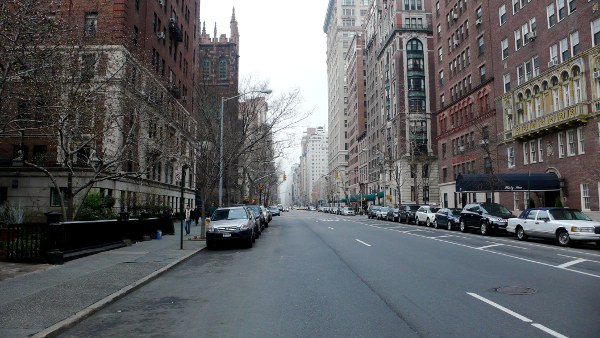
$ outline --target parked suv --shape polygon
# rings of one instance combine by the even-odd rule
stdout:
[[[439,208],[430,206],[428,205],[424,205],[420,207],[419,208],[415,214],[415,223],[418,225],[424,224],[429,227],[430,227],[435,220],[435,215]]]
[[[497,203],[488,203],[480,202],[466,205],[461,212],[460,219],[460,228],[461,232],[466,232],[470,228],[478,228],[483,236],[488,235],[493,231],[502,230],[506,230],[507,223],[507,219],[515,217],[507,208]]]
[[[369,219],[373,218],[377,218],[377,213],[381,207],[382,206],[375,205],[371,205],[368,207],[367,214]]]

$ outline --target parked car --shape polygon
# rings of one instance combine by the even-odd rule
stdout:
[[[277,204],[277,206],[281,213],[282,212],[284,211],[284,208],[282,204]],[[310,207],[313,208],[310,210],[315,210],[315,209],[314,207]]]
[[[461,232],[465,232],[470,228],[477,228],[483,236],[488,235],[493,231],[505,230],[507,225],[507,219],[515,217],[507,208],[500,204],[494,203],[479,202],[466,205],[461,212],[460,219],[460,228]]]
[[[256,218],[250,209],[244,206],[238,206],[234,207],[224,207],[216,209],[208,220],[208,226],[206,232],[206,244],[208,249],[214,248],[217,243],[227,241],[239,241],[249,248],[252,247],[255,240]]]
[[[435,215],[434,228],[445,228],[448,230],[453,230],[459,227],[460,219],[460,214],[463,209],[457,208],[440,208]]]
[[[387,207],[381,207],[377,212],[377,219],[385,220],[387,217],[387,213],[389,208]]]
[[[387,214],[387,220],[395,222],[398,221],[399,217],[399,208],[392,207],[394,208],[389,208]]]
[[[418,225],[424,224],[429,227],[431,226],[435,219],[435,215],[439,208],[427,205],[424,205],[419,207],[415,213],[415,223]]]
[[[281,213],[278,207],[276,206],[269,206],[268,208],[270,212],[271,212],[273,216],[280,216],[281,214]]]
[[[256,220],[256,224],[255,237],[259,238],[262,232],[262,231],[266,224],[266,220],[264,215],[261,210],[259,205],[255,205],[247,204],[246,207],[251,210],[251,211],[255,216]]]
[[[266,222],[265,228],[266,227],[268,227],[268,225],[272,219],[272,215],[270,211],[265,207],[261,205],[260,208],[265,218]]]
[[[355,212],[353,208],[349,207],[343,207],[342,210],[342,215],[349,216],[354,216],[355,214]]]
[[[588,216],[579,210],[569,208],[546,207],[542,208],[532,208],[524,210],[518,217],[509,219],[506,228],[506,232],[515,233],[519,240],[525,240],[529,237],[549,238],[556,239],[560,246],[568,246],[574,241],[595,241],[600,247],[600,222],[594,221]]]
[[[382,206],[374,205],[370,205],[367,210],[368,219],[377,218],[377,213],[381,207]]]
[[[399,209],[400,209],[399,213],[399,222],[403,223],[404,222],[408,224],[412,221],[413,223],[416,219],[415,218],[415,214],[417,210],[418,210],[420,206],[415,204],[416,205],[401,205]]]

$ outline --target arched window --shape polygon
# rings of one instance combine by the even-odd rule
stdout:
[[[203,75],[203,77],[205,80],[210,79],[211,67],[211,61],[208,59],[204,59],[202,63]]]
[[[219,61],[219,79],[222,80],[226,80],[228,76],[227,67],[227,61],[225,57],[221,57]]]
[[[407,44],[407,50],[410,51],[422,51],[423,49],[422,43],[417,39],[411,39]]]

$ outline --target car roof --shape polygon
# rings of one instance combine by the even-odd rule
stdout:
[[[580,211],[579,209],[573,208],[555,207],[534,207],[536,208],[531,208],[525,209],[525,211],[540,210],[571,210]]]

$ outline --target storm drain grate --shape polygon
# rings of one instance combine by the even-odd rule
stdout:
[[[533,294],[537,292],[535,289],[531,288],[515,286],[505,286],[501,287],[493,288],[492,291],[493,291],[504,294],[515,295],[528,295]]]

